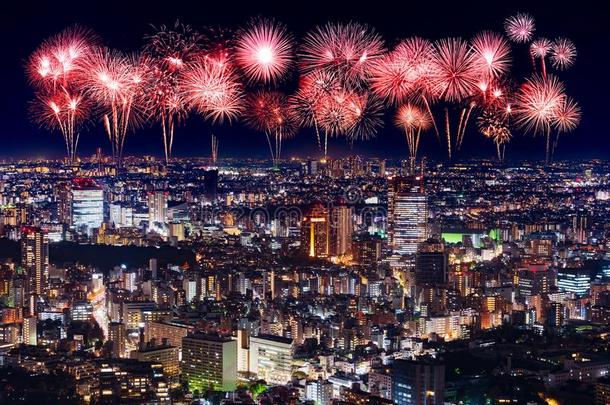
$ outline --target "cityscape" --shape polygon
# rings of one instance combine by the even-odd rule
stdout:
[[[336,11],[308,10],[299,25],[285,13],[243,8],[247,18],[224,19],[231,12],[209,8],[211,23],[197,23],[199,5],[172,11],[159,21],[152,1],[150,15],[141,11],[116,41],[103,14],[88,20],[95,6],[63,15],[61,4],[49,14],[58,21],[39,25],[34,16],[26,26],[32,40],[14,45],[23,53],[7,88],[28,97],[12,118],[4,109],[6,145],[0,152],[0,404],[405,405],[610,404],[610,147],[590,88],[583,89],[583,70],[574,71],[581,58],[586,69],[592,69],[590,46],[581,38],[586,23],[551,25],[553,11],[500,8],[484,20],[464,18],[463,35],[442,26],[423,32],[367,23],[391,12],[379,10],[333,19]],[[30,133],[48,138],[42,150],[25,137]],[[127,37],[141,37],[136,49]]]

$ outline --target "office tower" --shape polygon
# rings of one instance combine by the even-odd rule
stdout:
[[[575,269],[566,268],[568,269],[563,269],[557,271],[557,286],[560,291],[565,292],[573,293],[578,297],[582,297],[589,294],[591,286],[590,272],[588,270],[579,268]]]
[[[21,249],[22,265],[26,272],[28,279],[28,293],[40,295],[46,290],[47,286],[49,267],[49,243],[47,235],[39,228],[26,226],[22,228],[21,243]]]
[[[291,380],[292,373],[293,340],[279,336],[269,335],[259,335],[250,339],[249,358],[250,372],[256,374],[259,378],[264,380],[269,384],[285,385]]]
[[[202,335],[197,334],[187,336],[182,339],[182,361],[181,365],[182,377],[188,384],[189,392],[197,391],[201,393],[210,389],[226,391],[232,391],[236,389],[237,367],[237,342],[231,339],[210,335]]]
[[[22,331],[22,340],[23,344],[28,345],[37,345],[37,316],[31,316],[23,318]]]
[[[156,258],[151,258],[149,261],[149,269],[151,273],[151,278],[152,280],[156,280],[157,278],[158,266],[158,262]]]
[[[81,179],[74,180],[72,187],[72,224],[77,228],[83,228],[90,232],[94,228],[99,228],[104,220],[104,191],[96,182],[91,179]]]
[[[565,306],[559,302],[552,302],[549,304],[547,320],[550,327],[554,328],[558,328],[562,326],[565,318]]]
[[[342,204],[332,208],[332,219],[331,226],[332,240],[331,255],[339,257],[352,254],[353,222],[353,208]]]
[[[525,296],[529,296],[545,294],[549,293],[550,281],[550,273],[546,266],[538,265],[536,266],[532,265],[525,269],[520,269],[518,272],[518,281],[517,283],[520,295]]]
[[[126,333],[125,324],[120,322],[110,322],[108,328],[108,341],[111,342],[111,357],[116,358],[122,358],[125,356],[126,344]]]
[[[57,216],[58,222],[72,226],[72,187],[71,183],[67,182],[59,182],[55,187],[55,198],[57,205]]]
[[[353,261],[356,264],[369,267],[375,267],[381,258],[382,248],[382,241],[380,237],[372,235],[359,235],[352,241]]]
[[[330,252],[330,225],[328,209],[321,204],[317,204],[312,206],[307,215],[303,218],[301,226],[301,244],[305,252],[309,257],[324,258],[328,257]]]
[[[423,184],[423,178],[420,176],[412,176],[408,177],[398,177],[389,182],[388,187],[388,226],[390,241],[390,245],[394,254],[400,256],[408,254],[415,254],[419,244],[428,238],[428,230],[427,226],[428,214],[428,207],[427,196],[424,191]]]
[[[214,202],[217,198],[218,178],[218,169],[212,169],[204,171],[204,197],[206,201],[210,202]]]
[[[148,228],[160,234],[166,235],[167,231],[166,227],[168,211],[168,193],[163,191],[149,192],[147,197],[148,207]]]
[[[392,367],[392,398],[395,404],[400,405],[440,405],[444,404],[445,377],[445,366],[437,361],[431,360],[408,360],[400,359],[393,362]]]
[[[442,241],[434,239],[430,239],[420,243],[416,254],[415,265],[415,271],[416,283],[418,286],[427,285],[434,285],[445,284],[447,281],[448,256]]]

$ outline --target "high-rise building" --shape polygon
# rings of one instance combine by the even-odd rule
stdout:
[[[392,367],[392,399],[396,405],[440,405],[444,404],[445,377],[445,369],[444,365],[433,360],[408,360],[400,359],[393,362]]]
[[[578,297],[582,297],[589,294],[591,287],[591,278],[588,270],[579,268],[573,269],[568,268],[564,269],[558,270],[557,275],[557,286],[560,291],[565,292],[573,293]]]
[[[22,264],[27,274],[28,280],[28,293],[41,295],[47,287],[48,274],[49,270],[49,243],[47,235],[39,228],[26,226],[22,228],[21,245],[21,250]]]
[[[317,204],[312,206],[307,215],[303,218],[301,226],[301,244],[305,252],[309,257],[324,258],[329,257],[330,251],[330,228],[329,213],[327,208],[321,204]]]
[[[382,255],[382,241],[379,236],[369,235],[359,235],[352,241],[353,258],[353,262],[359,265],[371,267],[376,266]]]
[[[166,225],[168,216],[168,193],[163,191],[156,191],[148,193],[148,223],[149,229],[164,235],[167,233]]]
[[[57,205],[57,216],[58,222],[69,225],[72,225],[72,188],[71,183],[67,182],[61,182],[56,185],[55,190],[55,197]]]
[[[110,322],[108,328],[108,341],[111,342],[111,356],[114,358],[121,358],[125,357],[126,343],[126,333],[125,324],[120,322]]]
[[[332,217],[331,228],[332,238],[331,255],[340,257],[351,254],[352,252],[353,226],[353,208],[343,204],[332,207]]]
[[[388,187],[388,225],[390,240],[390,245],[394,254],[400,256],[408,254],[415,254],[419,244],[428,238],[428,228],[427,224],[428,216],[428,205],[427,196],[424,190],[422,176],[411,176],[409,177],[398,177],[389,182]]]
[[[32,316],[30,317],[26,317],[23,319],[22,330],[22,340],[23,344],[28,345],[37,345],[37,316]]]
[[[162,365],[164,375],[171,378],[179,376],[179,349],[169,345],[167,340],[164,340],[161,345],[156,345],[154,340],[151,342],[130,353],[130,358],[143,362],[158,363]]]
[[[210,389],[225,391],[232,391],[236,389],[237,367],[237,342],[231,339],[210,335],[201,335],[195,334],[187,336],[182,339],[182,359],[181,368],[183,379],[188,382],[189,392],[204,392]]]
[[[249,359],[250,371],[270,384],[285,385],[291,380],[292,374],[293,348],[293,340],[285,337],[270,335],[259,335],[250,338]]]
[[[74,180],[72,188],[72,224],[77,228],[83,228],[89,232],[94,228],[99,228],[104,220],[104,193],[103,188],[99,186],[96,182],[91,179],[85,179],[81,178]]]
[[[518,281],[517,283],[520,295],[525,296],[530,296],[543,294],[547,294],[550,289],[550,272],[546,266],[540,265],[533,265],[518,271]]]
[[[211,202],[215,201],[217,197],[218,181],[218,169],[212,169],[204,171],[204,197],[206,201]]]
[[[434,239],[430,239],[421,243],[418,248],[415,261],[415,270],[416,284],[420,286],[423,285],[434,285],[445,284],[447,281],[448,256],[442,241]]]

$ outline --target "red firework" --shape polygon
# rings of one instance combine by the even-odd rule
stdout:
[[[572,99],[566,96],[557,106],[553,120],[553,124],[558,132],[570,132],[576,128],[580,122],[581,116],[581,111],[579,105]]]
[[[243,90],[234,71],[229,64],[222,63],[217,60],[208,58],[203,58],[189,65],[185,70],[180,83],[180,89],[187,106],[194,108],[213,122],[233,121],[241,114],[243,108],[242,104]]]
[[[475,36],[472,41],[472,48],[475,55],[475,62],[482,75],[482,79],[488,83],[492,80],[505,75],[509,72],[511,62],[510,47],[507,41],[499,34],[488,31],[483,31]]]
[[[517,14],[506,19],[504,23],[504,27],[507,35],[511,41],[518,43],[524,43],[530,41],[535,31],[535,25],[533,17],[526,13],[517,13]]]
[[[383,127],[383,115],[384,113],[382,101],[368,93],[362,93],[358,94],[353,94],[347,107],[347,112],[353,116],[353,124],[346,129],[346,135],[350,142],[357,140],[366,140],[375,137],[379,129]]]
[[[564,38],[557,38],[553,43],[550,50],[550,60],[554,68],[561,70],[564,70],[570,67],[574,64],[577,53],[576,48],[574,44],[571,40]]]
[[[371,73],[371,67],[386,53],[382,38],[369,26],[357,23],[340,24],[336,23],[329,23],[325,25],[317,27],[306,35],[299,57],[302,71],[306,73],[321,69],[337,75],[344,85],[361,87],[367,81]]]
[[[372,69],[371,88],[374,93],[394,104],[409,99],[415,99],[419,97],[431,97],[433,93],[432,80],[435,76],[437,67],[436,61],[437,57],[434,45],[429,41],[418,37],[414,37],[403,41],[390,53],[376,63]]]
[[[408,103],[399,107],[395,116],[395,125],[405,131],[405,134],[409,150],[409,155],[413,164],[417,156],[417,154],[421,132],[430,129],[432,125],[432,120],[427,112],[412,104]]]
[[[437,52],[435,85],[444,100],[451,102],[458,102],[472,95],[477,91],[480,77],[480,72],[477,66],[475,55],[466,42],[458,38],[447,38],[437,41],[435,45]]]
[[[259,19],[251,22],[240,34],[237,41],[235,52],[235,60],[250,82],[275,83],[285,76],[293,64],[293,39],[284,25],[270,19]]]

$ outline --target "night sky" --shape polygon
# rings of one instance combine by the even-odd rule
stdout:
[[[358,21],[373,25],[390,44],[403,37],[417,35],[433,39],[449,36],[469,37],[483,29],[501,31],[504,18],[518,11],[527,11],[536,18],[536,33],[552,39],[561,35],[574,40],[578,50],[577,63],[569,70],[558,74],[567,86],[567,92],[581,104],[583,115],[581,125],[575,132],[562,137],[556,158],[610,158],[610,141],[607,124],[610,113],[607,97],[610,92],[608,77],[610,52],[610,13],[599,2],[594,6],[586,1],[520,3],[512,1],[496,1],[478,2],[456,1],[447,5],[440,1],[405,0],[390,2],[375,0],[350,2],[295,0],[280,2],[252,1],[245,4],[228,0],[180,2],[175,0],[139,2],[132,0],[64,2],[58,0],[39,3],[21,0],[4,2],[0,9],[0,39],[3,52],[0,65],[0,134],[2,138],[0,158],[23,157],[62,157],[65,150],[61,135],[37,127],[28,119],[28,102],[34,96],[24,76],[24,62],[43,39],[75,23],[91,28],[111,47],[123,50],[137,50],[142,44],[144,35],[152,32],[151,25],[171,24],[177,19],[196,28],[205,25],[239,26],[253,16],[272,16],[287,24],[298,38],[311,28],[327,21]],[[238,124],[213,129],[220,139],[220,156],[267,156],[268,150],[263,135],[249,130]],[[176,132],[174,156],[209,156],[211,126],[193,114]],[[389,158],[407,156],[406,143],[389,119],[375,140],[357,143],[353,152]],[[163,154],[159,126],[149,126],[129,135],[125,148],[126,154]],[[544,159],[543,139],[523,135],[517,131],[507,150],[507,159]],[[467,133],[462,157],[490,157],[495,155],[495,146],[480,135],[471,121]],[[109,154],[109,144],[99,122],[92,122],[82,135],[79,155],[87,155],[100,146]],[[285,141],[284,156],[316,154],[315,137],[311,130],[302,130],[294,140]],[[526,45],[514,45],[515,75],[521,78],[530,71]],[[431,131],[423,140],[420,153],[435,158],[444,156]],[[343,139],[335,139],[330,146],[331,157],[352,153]]]

